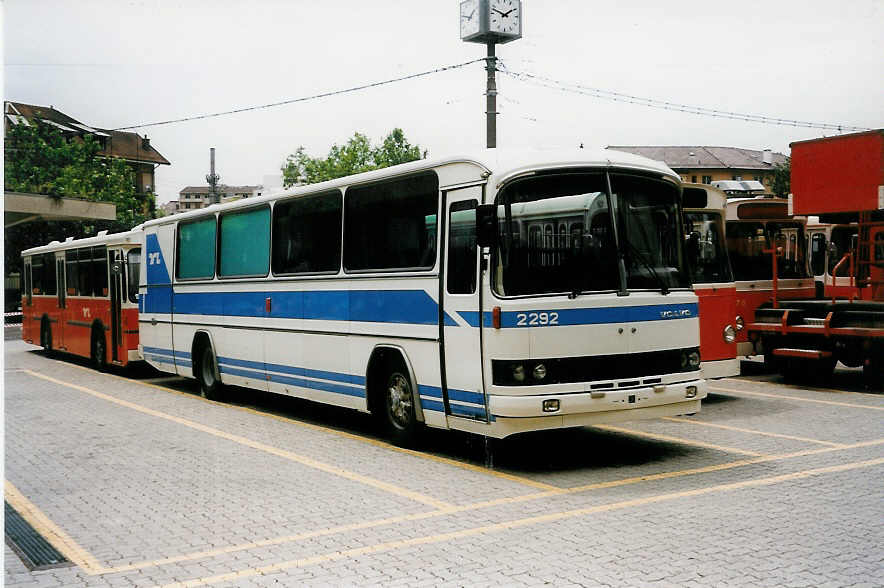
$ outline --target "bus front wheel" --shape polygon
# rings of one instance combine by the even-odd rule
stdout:
[[[199,355],[199,367],[197,371],[200,394],[203,398],[210,400],[219,400],[221,392],[221,384],[215,355],[211,345],[207,343],[203,345]]]
[[[393,441],[398,445],[411,445],[416,441],[419,425],[416,418],[415,407],[416,398],[410,381],[404,370],[397,366],[390,370],[385,381],[384,394],[384,413],[386,428]]]

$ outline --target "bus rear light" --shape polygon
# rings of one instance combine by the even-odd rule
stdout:
[[[560,408],[560,403],[559,399],[549,399],[542,402],[542,408],[543,412],[557,412]]]
[[[501,309],[498,305],[492,308],[492,325],[494,329],[501,329]]]

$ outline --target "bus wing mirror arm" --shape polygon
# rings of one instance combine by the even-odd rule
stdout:
[[[478,205],[476,218],[477,244],[481,247],[493,247],[497,242],[498,233],[497,224],[497,206],[492,204]]]

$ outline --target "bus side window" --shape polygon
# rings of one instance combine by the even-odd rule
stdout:
[[[108,284],[108,254],[106,246],[92,247],[92,264],[93,296],[100,297],[106,297],[109,295]]]
[[[810,261],[812,274],[816,276],[825,273],[826,236],[821,233],[815,233],[811,239],[811,259]]]
[[[79,288],[79,295],[84,296],[93,296],[92,281],[92,249],[87,247],[77,250],[78,260]]]
[[[138,294],[141,256],[141,249],[137,248],[129,251],[127,255],[128,300],[134,303],[138,301]]]
[[[478,204],[477,199],[453,203],[450,208],[448,234],[447,291],[452,294],[473,294],[476,289],[476,262],[477,252],[476,229],[476,211]]]
[[[65,252],[66,274],[66,293],[70,296],[77,296],[79,293],[79,272],[78,255],[76,250],[70,250]]]
[[[32,303],[32,271],[31,258],[25,258],[25,262],[23,268],[23,275],[24,291],[26,298],[26,303],[29,307]]]

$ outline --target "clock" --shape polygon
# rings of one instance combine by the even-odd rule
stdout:
[[[479,9],[479,0],[464,0],[460,5],[460,35],[462,39],[476,34],[480,32],[480,25],[481,15]]]
[[[521,36],[521,2],[518,0],[489,0],[489,32],[516,38]]]
[[[461,39],[468,42],[502,44],[520,38],[522,34],[522,4],[520,0],[462,0],[460,4],[459,18]]]

